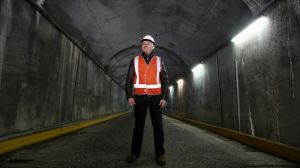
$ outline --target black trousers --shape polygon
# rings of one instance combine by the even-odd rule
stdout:
[[[132,144],[131,149],[131,153],[136,155],[137,157],[140,154],[142,145],[143,138],[143,134],[145,122],[147,111],[149,108],[152,124],[154,137],[155,151],[155,155],[158,156],[164,154],[165,152],[164,145],[163,147],[164,141],[163,125],[162,120],[162,110],[159,106],[160,99],[160,95],[135,95],[134,97],[135,103],[134,107],[135,125],[133,132]]]

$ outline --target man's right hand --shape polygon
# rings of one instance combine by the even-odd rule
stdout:
[[[128,99],[128,103],[130,106],[134,106],[135,104],[134,98],[130,98]]]

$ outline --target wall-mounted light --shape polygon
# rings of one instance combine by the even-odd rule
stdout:
[[[169,85],[169,89],[170,97],[173,98],[174,94],[174,87],[171,85],[170,87]]]
[[[169,91],[172,92],[174,91],[174,87],[173,86],[169,86]]]
[[[182,94],[183,90],[184,80],[183,79],[179,79],[178,81],[177,79],[177,87],[178,95],[180,96]]]
[[[183,94],[184,86],[184,80],[183,79],[179,79],[178,81],[177,79],[177,96],[179,96],[179,97]]]
[[[192,70],[193,73],[202,73],[204,69],[204,68],[203,64],[199,64],[195,66]]]
[[[248,38],[254,35],[254,34],[259,32],[264,29],[264,28],[267,24],[268,22],[268,18],[264,16],[263,16],[259,18],[252,23],[245,29],[237,35],[231,40],[231,42],[236,43],[240,43],[244,41]]]
[[[178,87],[179,86],[183,86],[184,82],[184,80],[182,79],[181,79],[177,80]]]

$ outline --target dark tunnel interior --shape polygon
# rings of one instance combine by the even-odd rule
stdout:
[[[163,0],[140,1],[136,0],[117,1],[98,0],[0,0],[0,141],[34,132],[54,128],[82,121],[94,119],[101,116],[118,112],[133,111],[127,103],[124,87],[130,60],[140,54],[140,41],[143,36],[148,34],[154,37],[156,42],[155,51],[164,61],[169,77],[170,83],[167,107],[162,111],[166,114],[181,116],[211,125],[236,131],[300,149],[300,112],[300,63],[300,0],[292,0]],[[262,18],[252,33],[248,32],[241,42],[232,41],[233,37],[259,18]]]
[[[156,39],[157,52],[165,59],[171,81],[175,81],[178,77],[189,72],[193,66],[222,46],[236,33],[252,19],[252,14],[247,4],[242,1],[220,1],[216,0],[210,1],[161,1],[157,0],[153,1],[133,1],[129,3],[108,1],[100,1],[96,0],[90,1],[67,1],[54,0],[50,1],[45,1],[43,7],[51,17],[69,33],[74,38],[82,43],[87,52],[92,56],[94,60],[104,67],[120,85],[123,85],[127,72],[129,60],[139,54],[139,43],[143,35],[150,34]]]

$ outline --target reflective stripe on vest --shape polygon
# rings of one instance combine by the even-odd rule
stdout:
[[[161,94],[161,90],[160,75],[159,76],[161,69],[161,58],[157,56],[153,56],[148,65],[142,56],[136,56],[134,59],[134,67],[135,71],[134,84],[134,94]]]

